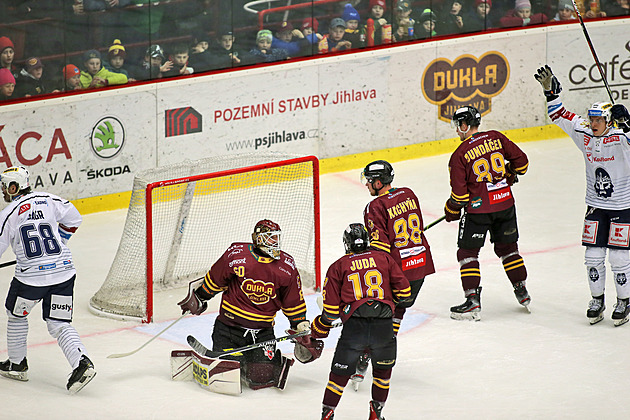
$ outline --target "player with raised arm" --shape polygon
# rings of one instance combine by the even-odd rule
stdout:
[[[456,110],[452,118],[452,124],[462,142],[451,156],[449,166],[451,193],[445,205],[445,213],[447,222],[461,219],[459,224],[457,257],[460,267],[460,276],[466,300],[463,304],[451,307],[451,318],[459,320],[464,319],[480,320],[481,306],[481,277],[478,257],[489,230],[495,253],[501,260],[504,270],[514,289],[515,295],[519,303],[527,308],[531,300],[525,284],[527,276],[526,268],[518,249],[518,231],[515,204],[511,189],[518,176],[524,174],[528,168],[528,158],[522,150],[504,135],[497,131],[479,131],[482,116],[474,106],[465,106]],[[465,209],[463,217],[461,210]]]
[[[404,302],[410,299],[411,288],[398,263],[390,254],[369,248],[368,232],[361,223],[353,223],[344,231],[343,238],[346,254],[333,263],[328,269],[323,287],[323,307],[322,314],[316,317],[311,326],[311,336],[315,338],[323,338],[327,337],[334,321],[340,317],[344,326],[337,344],[323,400],[322,419],[331,420],[345,387],[355,372],[359,360],[366,349],[371,354],[373,381],[372,385],[369,420],[383,420],[381,413],[388,396],[390,380],[393,367],[396,361],[397,344],[392,321],[397,302]]]
[[[281,309],[290,322],[291,331],[300,332],[310,329],[310,323],[306,317],[306,306],[303,296],[300,278],[293,258],[281,249],[281,230],[279,225],[270,220],[260,220],[255,226],[252,236],[252,243],[238,242],[231,244],[224,253],[212,266],[202,281],[190,288],[187,297],[178,303],[183,313],[187,311],[198,316],[207,309],[207,300],[222,292],[220,310],[212,330],[213,351],[221,351],[275,339],[273,326],[276,313]],[[284,390],[289,370],[293,362],[274,347],[259,348],[234,356],[225,356],[241,363],[241,378],[252,389],[275,387]],[[321,355],[323,343],[306,336],[296,337],[295,356],[302,363],[313,361]]]
[[[82,222],[82,217],[72,203],[50,193],[32,191],[29,182],[29,173],[26,168],[18,166],[6,169],[0,176],[0,181],[4,200],[10,204],[0,212],[0,256],[11,245],[17,262],[14,276],[5,303],[8,318],[7,325],[8,360],[0,363],[0,376],[23,381],[28,381],[27,344],[28,316],[36,304],[42,300],[42,314],[51,336],[56,339],[66,358],[73,369],[66,387],[72,393],[78,392],[94,378],[96,371],[77,332],[71,324],[73,309],[73,291],[76,273],[71,253],[66,243]]]
[[[542,86],[547,100],[548,114],[551,120],[570,136],[573,141],[583,154],[586,174],[586,195],[585,200],[587,208],[582,235],[582,244],[585,248],[585,264],[587,268],[587,276],[592,298],[587,309],[587,317],[592,325],[602,320],[605,307],[604,297],[606,273],[605,259],[608,248],[608,261],[614,277],[617,299],[612,315],[614,325],[618,326],[628,322],[630,311],[629,299],[630,295],[630,258],[629,254],[630,244],[630,115],[624,105],[605,102],[596,102],[587,110],[588,120],[567,110],[559,97],[561,85],[549,66],[545,65],[538,70],[534,77]]]
[[[411,294],[410,299],[397,303],[393,316],[394,333],[397,334],[406,310],[414,304],[426,276],[435,272],[429,244],[424,234],[424,225],[419,200],[410,187],[392,187],[394,176],[394,169],[388,161],[378,160],[368,164],[361,173],[362,182],[367,188],[371,196],[376,197],[364,208],[364,223],[368,230],[372,247],[389,253],[398,264],[411,286]],[[356,379],[362,379],[362,374],[367,368],[367,359],[365,355],[359,365]]]

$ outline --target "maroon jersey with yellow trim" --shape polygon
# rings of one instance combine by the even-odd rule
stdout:
[[[377,197],[368,204],[364,211],[364,223],[370,235],[370,246],[388,252],[399,265],[409,281],[419,280],[435,272],[429,244],[423,232],[424,227],[422,215],[418,199],[410,188],[404,187],[400,188],[393,188]]]
[[[293,258],[283,251],[278,260],[256,254],[251,243],[233,243],[215,263],[205,277],[205,286],[212,292],[223,291],[221,305],[218,319],[228,325],[256,329],[273,327],[275,315],[281,309],[293,324],[306,319],[306,305],[302,293],[300,277]]]
[[[506,180],[506,165],[509,161],[516,174],[523,174],[527,171],[529,162],[525,153],[514,143],[501,133],[497,131],[477,132],[462,142],[452,155],[449,161],[451,192],[451,199],[467,206],[466,211],[470,213],[492,213],[507,209],[514,205],[514,201],[511,189]]]
[[[401,270],[397,262],[387,253],[377,250],[370,250],[357,254],[347,254],[336,261],[328,268],[323,288],[323,309],[331,319],[341,318],[344,323],[358,307],[369,300],[380,301],[390,306],[393,312],[395,308],[394,297],[397,301],[409,298],[411,293],[409,282]]]

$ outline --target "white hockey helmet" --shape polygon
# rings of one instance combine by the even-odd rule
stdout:
[[[612,104],[609,102],[595,102],[588,110],[588,117],[600,116],[605,118],[606,124],[609,124],[611,121],[611,112]]]
[[[21,191],[30,187],[29,180],[29,171],[25,167],[21,166],[13,166],[3,171],[0,175],[0,181],[3,187],[8,189],[10,185],[14,183],[17,184],[17,192]]]

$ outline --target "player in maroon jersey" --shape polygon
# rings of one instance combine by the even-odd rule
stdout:
[[[223,291],[219,314],[215,322],[212,337],[214,351],[221,351],[264,341],[276,339],[273,328],[276,313],[281,310],[289,320],[292,331],[303,331],[311,328],[306,316],[306,305],[303,297],[300,278],[293,258],[281,250],[281,231],[279,225],[269,220],[261,220],[256,225],[252,235],[253,243],[236,242],[232,244],[214,264],[199,285],[190,289],[188,296],[178,304],[184,313],[188,311],[195,315],[201,314],[207,307],[207,301]],[[274,386],[283,389],[286,382],[289,367],[293,364],[293,360],[282,356],[279,350],[272,348],[258,348],[233,358],[241,362],[241,375],[250,388],[257,389]],[[305,364],[319,357],[323,348],[322,341],[311,340],[310,336],[296,338],[295,357]]]
[[[330,373],[323,400],[322,419],[332,419],[345,387],[355,372],[360,358],[366,350],[371,354],[373,378],[370,407],[370,420],[382,420],[381,412],[388,396],[390,379],[396,359],[397,343],[393,328],[392,318],[397,302],[404,302],[411,297],[411,289],[409,283],[398,264],[388,253],[368,248],[369,243],[367,230],[361,223],[353,223],[344,231],[343,240],[347,254],[336,261],[328,268],[323,288],[323,310],[321,315],[317,316],[311,325],[311,336],[315,338],[326,338],[334,321],[340,317],[343,323],[343,329],[335,350]]]
[[[501,260],[505,271],[514,288],[514,292],[519,303],[527,308],[531,300],[525,285],[527,274],[523,260],[518,251],[518,231],[516,213],[511,187],[517,180],[517,175],[525,174],[528,168],[528,159],[525,153],[502,133],[495,131],[478,131],[482,116],[474,106],[463,106],[454,113],[452,122],[462,142],[451,157],[449,163],[451,194],[445,205],[446,220],[449,222],[461,219],[459,225],[457,258],[459,262],[461,279],[467,301],[460,305],[451,307],[451,318],[480,320],[480,306],[481,280],[478,256],[489,230],[495,253]],[[462,208],[466,210],[461,217]]]
[[[369,232],[371,246],[389,253],[399,265],[411,285],[411,298],[397,305],[393,316],[394,330],[397,334],[406,309],[414,304],[425,277],[435,272],[429,244],[423,232],[424,226],[419,200],[411,189],[406,187],[393,188],[391,184],[394,177],[393,166],[384,160],[378,160],[367,164],[362,173],[362,180],[372,196],[376,197],[366,207],[364,211],[364,222]]]

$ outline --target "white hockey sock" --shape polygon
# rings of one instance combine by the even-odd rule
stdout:
[[[585,264],[587,268],[587,274],[589,281],[589,287],[591,292],[591,296],[595,297],[603,295],[605,290],[606,274],[605,260],[606,252],[606,248],[598,247],[586,247],[585,254]]]
[[[75,369],[78,365],[82,355],[87,355],[86,349],[79,337],[78,333],[69,322],[48,319],[46,320],[49,332],[53,338],[56,338],[60,347],[72,368]]]
[[[630,297],[630,256],[628,250],[611,249],[609,252],[609,260],[614,277],[615,285],[618,298],[625,299]]]
[[[27,351],[28,319],[25,317],[22,318],[16,317],[7,311],[8,318],[7,323],[7,343],[9,360],[13,363],[18,364],[27,356]]]

